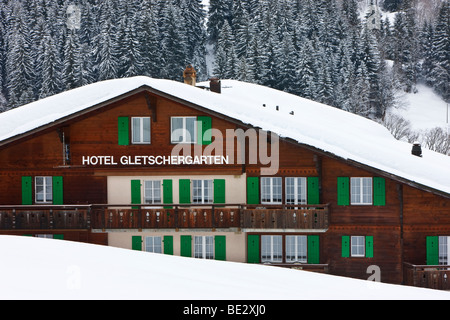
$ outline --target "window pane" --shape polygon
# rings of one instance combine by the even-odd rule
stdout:
[[[146,143],[150,143],[150,118],[148,117],[146,117],[142,119],[143,124],[143,140],[142,142]]]
[[[351,254],[352,256],[363,257],[365,256],[365,237],[363,236],[352,236],[351,239]]]
[[[448,237],[446,236],[439,236],[439,264],[442,265],[447,265],[448,263]]]
[[[140,123],[140,118],[132,118],[132,141],[133,143],[137,143],[141,142],[140,137],[141,128]]]
[[[185,142],[192,142],[192,143],[196,141],[196,134],[195,130],[196,124],[196,118],[192,117],[188,117],[187,119],[186,117],[186,128],[185,133],[186,137],[185,138]]]
[[[176,143],[181,142],[183,142],[183,118],[179,117],[172,117],[171,122],[171,131],[172,129],[171,136],[171,141]]]

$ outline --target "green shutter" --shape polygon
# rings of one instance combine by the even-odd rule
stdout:
[[[179,182],[179,203],[182,204],[188,204],[191,202],[190,199],[190,183],[191,183],[190,179],[180,179]]]
[[[250,263],[260,263],[260,259],[259,240],[259,235],[248,235],[247,252],[247,262]]]
[[[319,236],[317,235],[309,235],[307,238],[308,245],[307,248],[307,263],[310,264],[319,264],[320,262],[320,253],[319,240]]]
[[[226,236],[215,236],[214,240],[215,244],[215,259],[225,261],[226,259]]]
[[[429,265],[439,265],[439,237],[437,236],[428,236],[426,239],[426,264]]]
[[[373,204],[376,206],[384,206],[386,205],[385,194],[385,179],[380,177],[374,177],[373,180],[373,196],[374,194]]]
[[[54,176],[52,179],[53,199],[53,204],[56,205],[62,205],[63,203],[63,177],[59,176]]]
[[[142,251],[142,237],[140,236],[132,236],[132,250]]]
[[[130,145],[129,144],[129,118],[127,117],[119,117],[118,120],[118,144],[124,146]]]
[[[247,177],[247,204],[258,204],[260,203],[259,196],[259,178],[257,177]]]
[[[197,140],[199,145],[207,145],[212,143],[212,122],[211,117],[205,116],[199,116],[197,117],[198,129],[198,138]]]
[[[307,180],[307,203],[312,205],[316,205],[320,204],[319,193],[319,178],[317,177],[308,177]]]
[[[225,198],[225,179],[215,179],[214,182],[214,203],[224,204],[226,199]]]
[[[349,205],[350,203],[350,196],[349,191],[350,193],[349,186],[349,177],[338,177],[337,180],[337,197],[338,205]]]
[[[347,258],[350,256],[350,236],[342,236],[342,257]]]
[[[64,235],[62,234],[54,234],[53,237],[53,239],[57,239],[62,240],[64,239]]]
[[[22,205],[31,205],[33,204],[32,187],[32,177],[30,176],[23,176],[22,179]]]
[[[166,204],[173,204],[173,185],[172,180],[168,179],[167,180],[163,180],[163,203]]]
[[[180,236],[180,255],[183,257],[191,257],[192,255],[192,244],[191,246],[192,237],[189,235],[182,236],[184,235]]]
[[[164,244],[164,254],[173,255],[173,236],[164,236],[163,240]]]
[[[365,239],[365,248],[366,252],[365,254],[367,258],[373,258],[374,254],[373,241],[373,236],[366,236]]]
[[[131,204],[141,204],[141,181],[139,180],[131,180]]]

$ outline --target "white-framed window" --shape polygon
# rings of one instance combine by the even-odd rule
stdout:
[[[213,180],[192,180],[192,201],[193,203],[202,204],[213,203]]]
[[[351,256],[354,257],[365,257],[365,236],[351,236]]]
[[[132,117],[132,143],[135,144],[150,144],[151,142],[151,124],[150,117]]]
[[[286,263],[292,262],[296,262],[307,263],[307,236],[299,235],[293,235],[291,236],[286,236],[285,241],[286,239]]]
[[[162,237],[160,236],[149,236],[145,237],[145,251],[147,252],[158,253],[162,253]]]
[[[261,177],[261,203],[266,204],[282,204],[282,177]]]
[[[307,204],[307,177],[287,177],[285,180],[285,188],[286,200],[286,204]]]
[[[194,256],[195,258],[208,259],[214,259],[214,237],[212,236],[194,236]]]
[[[145,181],[144,182],[144,203],[149,204],[160,204],[162,203],[161,186],[161,181],[157,180],[147,180]]]
[[[373,186],[372,188],[373,183],[371,177],[351,177],[351,205],[371,205],[373,201],[372,200],[372,192]]]
[[[449,243],[449,239],[450,237],[446,236],[439,236],[439,264],[442,265],[448,265],[449,263],[449,259],[450,251],[449,253],[450,246],[448,245]]]
[[[261,235],[261,262],[282,262],[282,235]]]
[[[50,176],[38,176],[36,177],[35,178],[35,202],[38,203],[49,203],[53,201],[53,194],[52,177]]]
[[[171,143],[196,143],[197,139],[196,129],[197,127],[197,117],[171,117]]]

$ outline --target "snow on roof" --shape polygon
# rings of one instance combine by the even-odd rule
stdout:
[[[282,137],[290,138],[298,142],[335,155],[344,159],[354,161],[416,183],[450,194],[450,157],[428,150],[423,148],[423,158],[411,155],[411,144],[396,140],[385,127],[375,122],[348,112],[267,87],[233,80],[221,80],[223,93],[219,94],[174,81],[139,77],[103,81],[61,93],[0,114],[0,142],[51,123],[144,86],[146,86],[174,97],[238,120],[249,125],[273,132]]]

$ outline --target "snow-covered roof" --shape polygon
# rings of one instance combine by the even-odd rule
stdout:
[[[450,157],[428,150],[423,148],[423,158],[411,155],[411,144],[396,140],[385,127],[375,122],[348,112],[267,87],[233,80],[221,80],[223,93],[219,94],[174,81],[141,77],[103,81],[61,93],[0,114],[0,143],[52,123],[140,88],[147,87],[173,97],[262,129],[273,132],[284,138],[288,138],[347,160],[380,170],[397,177],[450,195]]]

